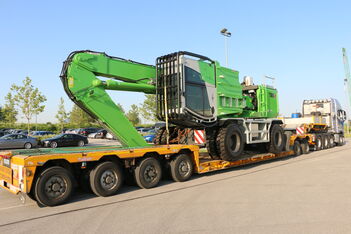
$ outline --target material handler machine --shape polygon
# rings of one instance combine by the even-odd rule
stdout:
[[[251,77],[246,77],[243,83],[239,83],[239,72],[223,67],[217,62],[203,56],[183,51],[163,56],[156,59],[156,66],[148,65],[107,55],[103,53],[88,51],[77,51],[70,54],[63,67],[61,77],[65,90],[73,102],[112,131],[125,147],[144,147],[148,145],[127,119],[119,108],[111,99],[106,90],[116,90],[138,92],[143,92],[149,94],[156,94],[157,114],[159,119],[171,124],[173,126],[160,129],[156,137],[156,144],[166,144],[170,142],[178,144],[189,144],[189,132],[194,129],[205,129],[208,150],[212,158],[232,161],[236,159],[242,154],[245,144],[265,144],[269,152],[280,153],[283,147],[283,130],[280,126],[281,120],[275,119],[278,114],[278,103],[277,90],[267,85],[254,85]],[[107,80],[99,79],[99,77],[111,78]]]

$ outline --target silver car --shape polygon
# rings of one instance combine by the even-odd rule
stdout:
[[[26,135],[20,134],[10,134],[0,137],[0,149],[5,149],[22,148],[29,149],[38,145],[38,143],[37,139]]]

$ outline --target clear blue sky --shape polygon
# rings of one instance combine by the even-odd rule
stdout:
[[[108,54],[154,65],[155,57],[180,50],[185,50],[197,53],[225,63],[224,48],[224,41],[219,32],[224,26],[233,33],[229,41],[229,66],[239,71],[241,79],[244,75],[254,76],[255,83],[260,83],[264,74],[277,77],[276,86],[279,91],[281,113],[288,115],[301,108],[302,99],[335,97],[346,105],[343,83],[344,74],[342,60],[341,48],[346,47],[351,54],[351,1],[203,1],[64,1],[10,1],[0,0],[0,55],[0,105],[4,104],[4,97],[13,83],[19,84],[27,76],[31,77],[35,86],[48,98],[46,111],[38,117],[40,122],[54,121],[60,97],[64,97],[67,109],[71,109],[72,103],[66,96],[59,79],[62,63],[71,51],[85,49],[102,51]],[[128,109],[131,104],[143,102],[144,94],[114,93],[112,98]]]

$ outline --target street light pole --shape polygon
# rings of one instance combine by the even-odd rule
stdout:
[[[226,63],[226,67],[228,67],[228,37],[231,37],[231,32],[230,32],[225,28],[224,28],[219,32],[224,36],[225,44],[225,53]]]

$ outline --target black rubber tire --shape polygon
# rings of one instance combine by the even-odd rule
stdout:
[[[123,183],[124,178],[122,170],[120,166],[116,163],[108,161],[99,164],[91,171],[89,176],[90,186],[94,194],[104,197],[113,195],[117,193],[117,192],[121,187]],[[107,177],[108,175],[111,180],[112,178],[112,182],[110,182],[111,186],[111,187],[104,187],[102,179]]]
[[[80,140],[77,145],[79,146],[77,147],[83,147],[85,144],[83,140]]]
[[[134,171],[134,175],[135,179],[136,182],[139,187],[147,189],[157,186],[162,177],[162,171],[161,166],[158,160],[152,157],[148,157],[141,160],[136,167]],[[153,174],[148,174],[147,170],[152,170],[151,173]],[[154,177],[152,178],[146,178],[148,177]]]
[[[303,141],[302,139],[301,146],[301,150],[302,154],[308,154],[310,151],[309,144],[307,140],[305,138]]]
[[[159,145],[165,145],[167,142],[166,130],[165,127],[161,127],[163,128],[158,129],[155,136],[154,143],[154,144]]]
[[[329,143],[330,147],[331,148],[335,147],[335,140],[334,135],[330,135]]]
[[[339,139],[339,143],[338,141],[337,146],[343,146],[345,143],[344,136],[340,136]]]
[[[287,131],[285,132],[284,133],[284,139],[285,143],[284,144],[283,151],[288,151],[292,150],[290,148],[290,139],[292,135],[292,132],[291,131]]]
[[[321,135],[316,135],[315,144],[315,150],[318,151],[322,149],[322,139]]]
[[[24,145],[24,149],[31,149],[32,148],[32,144],[28,142],[27,141]]]
[[[329,138],[327,134],[323,134],[325,135],[322,135],[322,139],[323,149],[328,149],[329,147]]]
[[[173,180],[177,182],[182,182],[187,180],[192,176],[193,172],[193,163],[189,155],[185,154],[180,154],[171,159],[170,163],[170,173]]]
[[[299,141],[295,141],[293,145],[294,156],[298,156],[301,155],[302,151],[301,149],[301,145]]]
[[[283,134],[284,136],[284,131],[282,127],[281,126],[277,124],[273,124],[271,127],[270,132],[270,141],[267,145],[267,148],[268,152],[276,154],[281,153],[283,149],[285,144]]]
[[[39,176],[36,180],[34,186],[34,193],[35,199],[40,205],[45,206],[54,206],[62,204],[69,200],[73,191],[73,177],[69,170],[62,167],[56,166],[48,168],[41,172]],[[51,198],[47,193],[48,187],[48,183],[51,181],[56,183],[51,186],[51,189],[54,189],[53,186],[63,186],[58,189],[62,190],[58,197]]]
[[[232,123],[220,129],[217,136],[217,149],[219,150],[220,156],[222,160],[230,161],[234,161],[238,159],[242,153],[244,148],[245,143],[244,138],[244,132],[242,128],[237,124]]]
[[[53,141],[50,143],[50,147],[53,148],[57,148],[58,145],[57,142]]]
[[[206,129],[206,147],[209,154],[212,159],[216,160],[220,160],[220,153],[218,152],[216,139],[218,130],[214,129]]]

